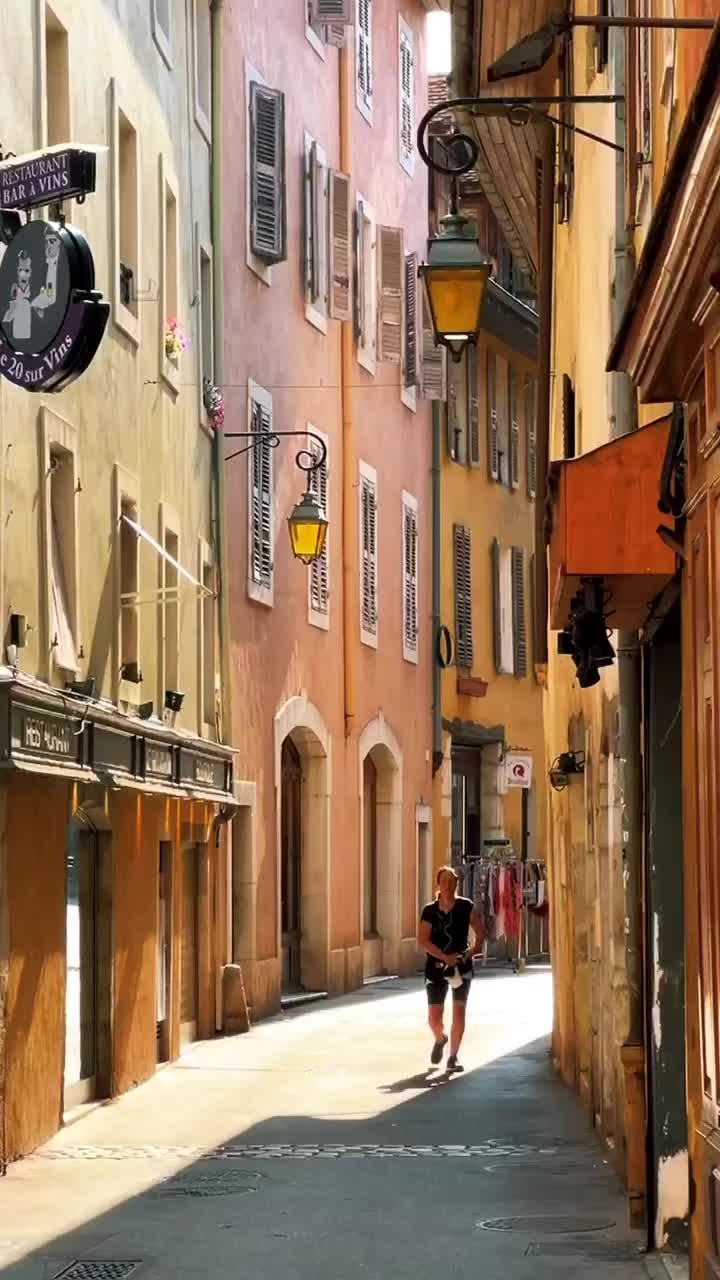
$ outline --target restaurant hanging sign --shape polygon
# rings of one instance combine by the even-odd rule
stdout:
[[[0,211],[25,210],[73,198],[81,200],[95,191],[96,171],[96,152],[75,147],[66,147],[3,162],[0,166]]]
[[[88,243],[83,233],[63,222],[28,221],[11,236],[0,262],[0,374],[15,385],[34,392],[58,392],[83,373],[94,358],[107,325],[109,307],[95,287],[94,260]],[[95,170],[93,153],[68,150],[0,165],[0,212],[52,202],[94,190]],[[71,158],[80,155],[92,158],[93,165],[82,174],[79,160],[74,168]],[[64,156],[68,167],[56,168]]]

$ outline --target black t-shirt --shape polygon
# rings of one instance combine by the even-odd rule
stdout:
[[[430,943],[448,954],[460,954],[465,952],[469,945],[470,917],[473,910],[473,902],[468,898],[457,897],[451,910],[446,913],[441,908],[437,898],[423,908],[421,920],[431,924]],[[425,973],[428,979],[435,980],[443,977],[446,971],[443,962],[427,954]],[[459,965],[459,972],[464,975],[472,971],[472,958]]]

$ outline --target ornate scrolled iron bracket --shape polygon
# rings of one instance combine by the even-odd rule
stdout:
[[[284,431],[222,432],[225,439],[243,439],[250,442],[244,447],[226,456],[225,462],[248,453],[262,444],[273,449],[279,446],[282,438],[291,437],[302,437],[313,441],[317,446],[317,451],[307,448],[299,450],[295,458],[295,465],[306,474],[314,474],[327,460],[327,447],[322,437],[311,431]]]

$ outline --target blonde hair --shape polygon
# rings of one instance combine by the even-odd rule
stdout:
[[[456,886],[460,884],[460,878],[455,868],[450,865],[445,865],[440,867],[437,873],[436,884],[439,886],[442,875],[448,873],[453,876]]]

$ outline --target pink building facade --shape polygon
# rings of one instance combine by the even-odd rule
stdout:
[[[233,824],[231,958],[240,964],[254,1018],[277,1009],[283,992],[351,990],[371,976],[415,970],[417,908],[431,886],[431,403],[423,394],[421,315],[416,314],[416,266],[424,256],[427,231],[427,172],[416,152],[414,132],[427,98],[424,7],[419,0],[350,0],[335,7],[341,21],[323,28],[307,0],[226,0],[223,11],[224,143],[224,383],[226,432],[296,431],[303,434],[229,458],[245,441],[225,441],[226,583],[231,723],[241,808]],[[323,561],[309,569],[293,559],[285,521],[307,483],[294,457],[315,435],[327,444],[327,460],[310,481],[326,505],[330,526]]]

